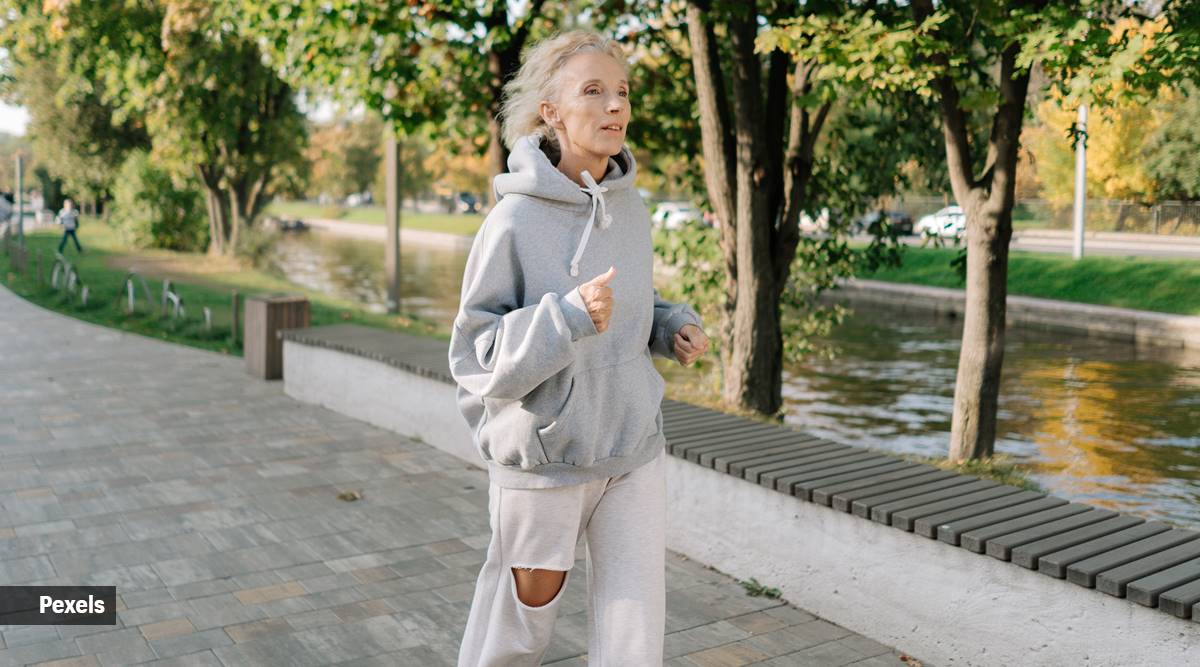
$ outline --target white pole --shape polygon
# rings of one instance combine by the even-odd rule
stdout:
[[[23,162],[21,153],[17,153],[15,160],[15,190],[14,194],[16,209],[16,214],[18,237],[23,248],[24,246],[23,211],[23,200],[22,196],[23,184]]]
[[[1084,249],[1084,217],[1086,197],[1086,153],[1087,109],[1086,103],[1081,103],[1078,112],[1076,143],[1076,158],[1073,220],[1074,226],[1074,240],[1073,256],[1077,261],[1083,257]]]

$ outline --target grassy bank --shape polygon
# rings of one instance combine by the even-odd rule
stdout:
[[[1069,256],[1043,253],[1015,252],[1010,254],[1008,284],[1009,294],[1188,315],[1200,315],[1200,261],[1095,256],[1076,261]],[[950,263],[958,251],[950,248],[909,248],[904,249],[903,266],[861,276],[873,280],[962,289],[963,285]]]
[[[73,295],[49,287],[49,271],[61,233],[56,229],[35,230],[25,236],[30,253],[29,270],[24,276],[15,271],[11,257],[0,252],[0,278],[9,289],[32,302],[64,314],[101,325],[205,349],[240,356],[242,352],[240,331],[236,343],[231,337],[232,290],[236,289],[241,299],[244,318],[244,297],[268,293],[283,292],[304,294],[310,300],[310,321],[312,326],[348,322],[447,339],[449,335],[437,325],[413,318],[367,312],[357,303],[341,300],[294,284],[269,272],[251,267],[241,260],[162,250],[136,250],[122,246],[114,231],[98,220],[88,219],[81,225],[79,234],[85,253],[79,256],[70,244],[64,252],[89,290],[89,303],[83,306],[78,292]],[[170,279],[176,292],[183,298],[187,317],[179,321],[160,315],[157,307],[148,309],[140,285],[137,291],[137,311],[131,315],[125,312],[124,280],[131,266],[146,278],[156,305],[160,299],[163,279]],[[32,255],[37,252],[41,254],[42,280],[37,282]],[[204,329],[203,307],[211,308],[212,330]]]
[[[385,225],[385,209],[381,206],[344,207],[335,205],[324,205],[306,202],[274,202],[267,209],[267,214],[297,218],[313,218],[330,219],[369,224]],[[406,228],[467,235],[474,235],[483,221],[483,217],[477,214],[436,214],[407,211],[402,212],[401,225]]]

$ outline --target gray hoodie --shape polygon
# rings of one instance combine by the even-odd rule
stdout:
[[[599,184],[585,171],[583,189],[552,165],[536,134],[520,138],[508,159],[509,173],[497,175],[493,183],[497,201],[474,238],[464,272],[461,300],[449,346],[450,371],[458,384],[457,401],[493,483],[506,488],[550,488],[621,475],[653,460],[663,446],[661,403],[665,382],[652,363],[651,354],[673,359],[673,336],[684,323],[703,324],[691,306],[663,301],[653,287],[651,228],[647,210],[634,184],[637,164],[626,146],[608,161],[608,171]],[[607,330],[598,334],[577,287],[612,267],[616,270],[611,282],[613,307]]]

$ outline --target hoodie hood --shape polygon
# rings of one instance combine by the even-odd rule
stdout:
[[[497,201],[509,194],[522,194],[540,198],[567,205],[590,206],[592,196],[558,169],[542,149],[543,136],[536,134],[520,137],[507,159],[508,172],[494,176],[493,185]],[[609,158],[607,175],[603,176],[600,184],[607,188],[608,197],[623,189],[632,188],[636,175],[636,163],[628,147],[624,144],[619,153]],[[593,180],[599,175],[591,174]]]
[[[599,183],[586,169],[581,174],[586,186],[579,186],[552,164],[549,157],[542,148],[543,136],[531,133],[518,140],[507,161],[509,172],[494,177],[495,200],[499,201],[508,194],[521,194],[572,207],[590,207],[590,212],[581,232],[580,239],[569,266],[570,276],[579,276],[579,264],[594,226],[605,229],[613,222],[607,210],[607,197],[617,196],[622,191],[631,189],[636,176],[636,163],[630,150],[624,144],[618,154],[608,158],[607,173]]]

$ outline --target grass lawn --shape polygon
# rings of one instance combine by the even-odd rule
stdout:
[[[449,340],[449,333],[436,324],[410,317],[372,313],[353,302],[341,300],[299,286],[234,259],[163,250],[136,250],[122,246],[114,230],[94,218],[83,220],[79,233],[85,252],[80,256],[69,243],[65,250],[67,259],[74,263],[81,281],[89,287],[89,303],[83,307],[78,293],[72,296],[49,287],[49,270],[61,233],[58,229],[37,230],[26,234],[26,242],[31,255],[28,275],[16,274],[11,257],[4,255],[0,245],[0,278],[9,289],[36,304],[83,320],[144,335],[238,356],[242,355],[241,331],[235,344],[230,337],[232,290],[237,289],[245,313],[244,296],[278,292],[301,293],[309,298],[311,325],[349,322]],[[139,284],[137,292],[137,312],[125,314],[124,280],[131,266],[147,279],[156,307],[148,308]],[[176,321],[157,314],[163,279],[170,279],[176,292],[183,298],[187,318]],[[33,253],[41,252],[42,283],[35,281]],[[204,330],[203,307],[208,305],[212,314],[212,331]]]
[[[381,206],[367,206],[348,208],[335,205],[324,205],[306,202],[274,202],[268,208],[266,213],[297,218],[319,218],[341,220],[359,223],[385,225],[385,209]],[[403,211],[400,224],[405,228],[435,231],[472,236],[476,233],[483,220],[483,216],[476,214],[437,214]]]
[[[1023,252],[1011,252],[1009,263],[1008,289],[1010,294],[1189,315],[1200,315],[1200,260],[1167,260],[1127,257],[1091,256],[1077,262],[1067,255]],[[962,289],[963,284],[949,262],[958,254],[955,248],[908,248],[904,250],[903,265],[860,277],[875,280]]]

